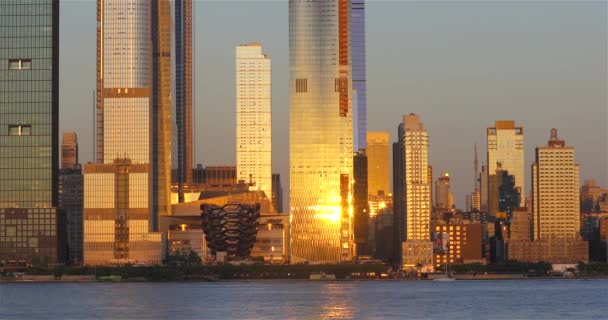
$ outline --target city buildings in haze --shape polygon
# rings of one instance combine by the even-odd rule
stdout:
[[[271,59],[262,51],[261,43],[251,43],[243,45],[236,46],[236,141],[237,179],[253,184],[252,189],[264,191],[270,198],[272,195],[272,163],[271,98]]]
[[[352,259],[353,249],[351,188],[353,180],[353,116],[352,103],[353,97],[349,31],[349,0],[317,1],[289,0],[290,102],[290,201],[291,225],[291,261],[317,261],[338,262]]]
[[[1,97],[0,103],[0,190],[0,264],[15,265],[58,263],[62,258],[64,246],[61,242],[57,206],[58,202],[59,138],[59,0],[40,0],[26,5],[19,1],[0,1],[0,8],[0,80]]]
[[[78,147],[77,136],[76,132],[64,132],[63,135],[61,147],[61,169],[74,169],[79,162],[78,159]]]

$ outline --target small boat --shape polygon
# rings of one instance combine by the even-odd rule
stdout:
[[[446,275],[444,276],[443,276],[433,279],[433,281],[453,281],[457,280],[450,275]]]
[[[336,278],[335,274],[327,274],[323,272],[321,272],[317,274],[310,274],[309,279],[310,280],[336,280]]]

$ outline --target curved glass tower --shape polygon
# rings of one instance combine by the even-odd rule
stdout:
[[[289,0],[290,88],[290,188],[291,244],[292,262],[307,260],[335,262],[352,258],[352,226],[351,190],[353,166],[353,143],[352,92],[348,28],[349,0],[316,1]]]

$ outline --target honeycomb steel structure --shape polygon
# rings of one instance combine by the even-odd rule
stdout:
[[[228,257],[249,257],[255,241],[260,214],[260,204],[248,205],[237,203],[230,203],[221,207],[209,204],[201,204],[201,210],[202,224],[208,248],[213,256],[218,252],[226,252]]]

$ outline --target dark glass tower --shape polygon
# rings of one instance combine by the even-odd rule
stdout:
[[[366,90],[366,50],[365,27],[365,0],[351,0],[350,3],[350,28],[352,63],[352,87],[355,91],[357,108],[353,118],[353,127],[356,129],[353,133],[355,140],[355,152],[361,149],[367,149],[367,137]]]
[[[192,184],[192,148],[193,144],[192,135],[192,122],[193,118],[192,101],[192,15],[193,6],[192,0],[175,0],[175,7],[175,105],[177,145],[177,154],[175,158],[177,162],[177,179],[180,190],[180,202],[183,201],[181,190],[184,184]]]
[[[59,56],[59,0],[1,0],[0,5],[0,229],[0,263],[10,264],[51,263],[58,261],[61,254],[57,239],[57,190],[59,158],[58,126],[59,76],[58,70]]]

